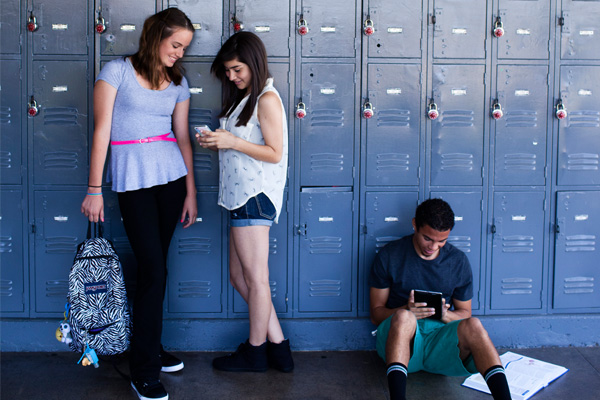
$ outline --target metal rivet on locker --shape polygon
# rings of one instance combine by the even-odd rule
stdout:
[[[241,21],[239,21],[235,15],[234,15],[231,20],[231,21],[233,25],[234,32],[236,33],[244,29],[244,26]]]
[[[35,117],[39,112],[39,108],[36,101],[35,102],[34,96],[31,96],[30,102],[28,104],[27,112],[29,117]]]
[[[98,14],[95,25],[95,29],[96,33],[101,34],[105,32],[107,28],[106,25],[105,21],[102,15],[101,11],[99,11]]]
[[[368,15],[367,18],[364,23],[364,26],[363,31],[366,36],[371,36],[374,32],[375,31],[373,22]]]
[[[31,11],[27,23],[27,29],[29,32],[33,32],[37,30],[38,28],[38,26],[36,18],[33,14],[33,11]]]
[[[557,104],[556,107],[556,111],[555,113],[557,118],[563,120],[561,119],[565,119],[567,116],[567,111],[563,103],[562,104],[562,99],[559,99]]]
[[[495,120],[499,120],[503,115],[503,111],[501,106],[497,99],[495,100],[492,106],[492,116]]]
[[[370,104],[369,99],[366,99],[366,101],[363,106],[362,114],[363,118],[368,119],[372,118],[374,114],[373,107],[371,103]]]
[[[434,103],[432,98],[431,101],[428,106],[428,117],[432,120],[434,120],[439,117],[439,113],[437,105],[435,102]]]
[[[295,114],[296,118],[301,119],[302,119],[306,116],[307,112],[306,113],[306,108],[305,104],[301,101],[297,104]]]
[[[495,37],[499,37],[498,38],[503,36],[505,32],[503,26],[503,24],[500,17],[497,17],[497,18],[494,24],[494,28],[493,33]]]
[[[298,30],[297,28],[298,34],[299,34],[303,36],[307,34],[309,30],[306,20],[304,19],[302,13],[298,22]]]

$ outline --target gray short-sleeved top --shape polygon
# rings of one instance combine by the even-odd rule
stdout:
[[[190,96],[187,80],[183,78],[180,86],[172,83],[164,90],[152,90],[142,87],[136,79],[135,71],[129,59],[120,58],[107,63],[101,70],[96,80],[103,80],[118,90],[113,110],[111,130],[111,141],[123,141],[134,140],[161,135],[171,132],[170,137],[174,137],[172,130],[172,116],[176,103],[187,100]],[[165,184],[187,175],[187,170],[177,142],[158,141],[157,142],[120,145],[111,145],[111,159],[107,180],[112,182],[112,189],[117,192],[130,191]]]

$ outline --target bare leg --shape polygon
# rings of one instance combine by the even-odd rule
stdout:
[[[386,361],[388,365],[395,362],[398,362],[408,366],[410,358],[410,344],[416,333],[416,319],[413,313],[407,310],[397,310],[392,318],[386,344]]]
[[[458,346],[460,350],[460,357],[463,361],[472,353],[473,359],[478,371],[483,375],[490,367],[498,365],[502,365],[497,352],[487,332],[481,323],[479,319],[473,317],[461,321],[458,326],[457,330],[459,342]]]

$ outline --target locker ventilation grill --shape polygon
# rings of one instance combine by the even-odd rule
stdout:
[[[72,126],[77,125],[78,112],[77,108],[71,107],[52,107],[44,109],[44,125],[49,125]]]
[[[189,113],[189,124],[192,126],[205,125],[212,126],[212,112],[210,109],[194,108],[190,108]]]
[[[0,280],[0,296],[5,297],[11,297],[13,294],[13,281],[11,280]]]
[[[579,294],[594,293],[594,277],[569,277],[564,279],[563,292],[566,294]]]
[[[270,237],[269,240],[269,253],[274,255],[277,254],[278,242],[277,238],[273,237]]]
[[[513,154],[505,154],[504,159],[504,170],[527,170],[536,171],[536,163],[537,163],[535,154],[519,153]]]
[[[504,295],[522,295],[524,294],[529,295],[533,293],[533,287],[532,282],[534,281],[530,278],[518,278],[508,278],[502,279],[501,288],[501,293]]]
[[[315,281],[310,281],[309,296],[312,297],[337,297],[341,296],[341,280],[317,280]]]
[[[314,110],[309,114],[311,115],[310,122],[310,127],[343,127],[344,115],[344,110],[328,109],[321,109],[319,110]]]
[[[376,240],[376,249],[378,250],[382,248],[390,242],[402,238],[399,236],[384,236],[382,237],[377,237]]]
[[[377,113],[377,127],[410,127],[410,110],[389,109],[387,110],[382,110]]]
[[[10,124],[12,115],[11,114],[11,108],[6,106],[2,106],[4,107],[0,107],[0,124]]]
[[[311,170],[331,170],[342,171],[344,162],[343,158],[344,158],[343,154],[333,153],[317,153],[311,155]]]
[[[0,239],[0,253],[11,253],[12,251],[12,240],[13,240],[11,236],[1,236]]]
[[[537,112],[533,111],[527,111],[524,110],[520,111],[506,111],[505,128],[532,128],[537,127]]]
[[[534,236],[529,236],[515,235],[513,236],[506,236],[502,238],[502,251],[506,253],[517,253],[526,252],[530,253],[534,251]]]
[[[580,111],[571,111],[568,115],[568,127],[579,127],[586,128],[584,127],[595,128],[600,127],[600,112],[596,111],[586,110]]]
[[[46,281],[46,297],[55,297],[66,298],[68,291],[68,280],[56,280],[52,281]],[[74,249],[73,252],[74,254]]]
[[[474,124],[474,112],[469,110],[447,110],[442,112],[441,123],[442,127],[472,127]]]
[[[323,236],[321,237],[315,237],[310,239],[309,250],[311,254],[340,254],[342,251],[342,237],[337,237]]]
[[[599,154],[589,153],[577,153],[568,155],[567,168],[569,170],[598,170],[599,160],[600,157]]]
[[[76,169],[78,165],[78,153],[74,152],[48,152],[44,154],[44,159],[43,163],[44,169]]]
[[[377,155],[377,171],[386,170],[397,170],[408,171],[410,163],[409,158],[410,158],[409,154],[395,153],[383,153]]]
[[[56,237],[47,237],[45,241],[45,245],[46,253],[53,254],[63,254],[65,253],[74,255],[77,249],[78,240],[77,237],[62,237],[58,236]]]
[[[194,158],[194,170],[198,171],[202,171],[209,172],[213,170],[212,165],[212,157],[210,154],[202,153],[194,153],[193,160]]]
[[[12,160],[12,153],[8,151],[0,151],[0,168],[11,168]]]
[[[566,237],[565,250],[567,252],[587,252],[596,250],[595,243],[596,235],[572,235]]]
[[[441,155],[442,160],[441,161],[441,169],[445,171],[450,170],[466,170],[470,171],[473,170],[473,161],[474,157],[472,154],[462,153],[447,153]]]
[[[449,242],[454,246],[466,253],[469,253],[471,250],[471,242],[472,238],[469,236],[452,236],[448,237],[448,242]]]
[[[183,298],[207,298],[211,297],[211,281],[198,281],[194,280],[192,281],[185,281],[179,282],[178,297]]]
[[[206,255],[211,254],[211,245],[212,240],[209,238],[198,237],[196,238],[189,238],[179,239],[178,244],[178,254],[202,254]]]

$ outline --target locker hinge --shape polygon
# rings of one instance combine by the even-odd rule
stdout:
[[[555,235],[556,234],[560,234],[560,226],[557,222],[554,226]]]
[[[36,228],[35,224],[31,224],[31,232],[32,234],[36,234]]]
[[[481,170],[481,176],[483,180],[485,176],[485,167],[482,167]]]
[[[563,26],[564,26],[565,21],[563,16],[562,16],[558,18],[558,25],[562,27]]]
[[[483,198],[480,202],[480,211],[482,211],[483,213],[484,209],[484,201]]]
[[[545,180],[547,178],[547,174],[548,168],[546,165],[544,168],[544,176]]]
[[[491,233],[494,234],[496,233],[496,226],[497,225],[493,224],[491,226]]]
[[[352,170],[352,177],[354,180],[355,176],[355,168],[353,165]]]
[[[431,17],[431,24],[435,25],[436,23],[436,17],[437,16],[433,15]]]

